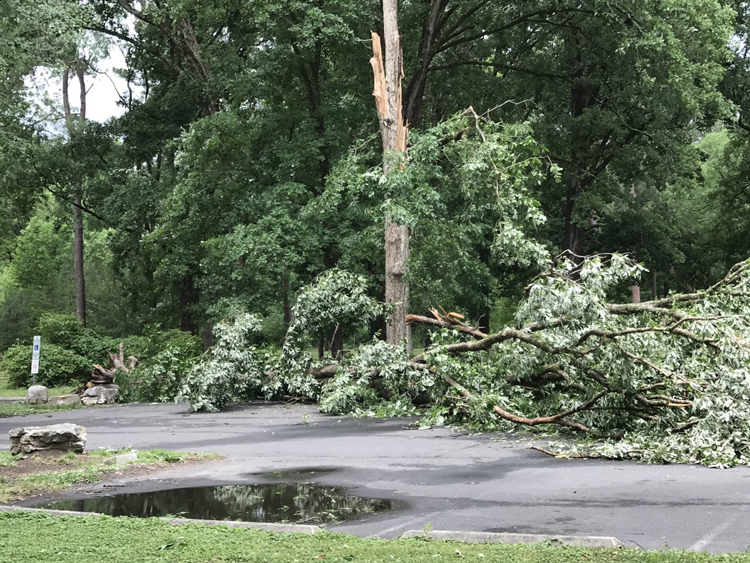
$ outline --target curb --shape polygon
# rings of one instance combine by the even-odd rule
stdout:
[[[0,397],[0,403],[7,403],[11,404],[18,403],[25,403],[26,400],[25,397]]]
[[[158,518],[162,521],[172,525],[199,524],[214,526],[226,526],[230,528],[235,528],[254,529],[272,532],[301,533],[304,534],[314,534],[323,531],[321,527],[309,525],[250,522],[206,520],[198,519],[174,518]],[[55,517],[74,516],[101,517],[106,515],[100,513],[57,510],[39,509],[5,505],[0,505],[0,512],[34,512],[43,513]]]
[[[555,544],[583,547],[603,547],[614,548],[624,547],[624,544],[614,537],[584,536],[551,535],[535,534],[505,533],[476,532],[440,531],[409,530],[403,533],[400,537],[405,538],[423,537],[434,540],[451,540],[474,543],[533,544],[543,542],[548,542]]]

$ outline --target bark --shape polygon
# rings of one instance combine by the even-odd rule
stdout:
[[[72,208],[73,208],[74,248],[74,255],[73,255],[75,288],[76,306],[76,316],[85,327],[86,324],[86,303],[85,286],[84,263],[84,243],[83,218],[81,208],[81,199],[80,190],[74,197]]]
[[[292,310],[289,298],[290,287],[289,276],[289,271],[284,271],[282,278],[282,288],[283,310],[283,323],[286,330],[291,325]]]
[[[207,324],[203,327],[202,334],[202,339],[203,347],[204,351],[206,351],[213,346],[214,342],[213,324]]]
[[[322,335],[318,338],[317,345],[318,360],[322,360],[324,358],[325,352],[325,345],[324,338]]]
[[[184,278],[180,288],[180,298],[181,330],[195,334],[197,334],[198,327],[193,315],[192,308],[198,301],[198,290],[194,287],[193,276],[189,275]]]
[[[484,313],[479,319],[479,330],[484,333],[488,334],[491,332],[490,325],[491,315],[491,311],[490,307],[485,307]]]
[[[640,287],[637,285],[633,285],[635,286],[631,286],[632,296],[632,303],[637,304],[641,302],[641,296]]]
[[[570,162],[565,205],[565,227],[563,243],[563,249],[571,252],[576,262],[580,261],[575,257],[583,255],[582,228],[575,220],[575,209],[578,198],[591,185],[593,178],[593,172],[588,169],[585,150],[588,142],[586,131],[578,131],[580,127],[573,123],[570,135]],[[598,88],[586,80],[580,49],[577,38],[571,39],[573,52],[570,75],[571,86],[570,113],[574,119],[580,118],[584,113],[586,109],[597,103]]]
[[[82,207],[82,187],[79,180],[75,188],[72,204],[74,237],[73,254],[74,278],[76,309],[76,316],[85,327],[86,324],[86,302],[84,264],[84,233]],[[86,116],[86,96],[87,96],[83,63],[80,59],[71,63],[79,83],[80,93],[79,97],[80,107],[77,119],[73,116],[70,103],[69,80],[71,69],[67,68],[63,71],[62,92],[64,113],[68,133],[71,138],[79,133],[85,124]]]
[[[372,33],[373,56],[370,62],[373,68],[375,84],[373,94],[376,99],[384,156],[383,170],[386,175],[391,173],[399,164],[398,154],[406,152],[406,139],[409,131],[403,120],[402,107],[402,90],[403,66],[401,44],[399,33],[397,0],[383,0],[383,37],[385,48],[385,60],[384,62],[380,36],[376,33]],[[407,261],[409,254],[409,234],[408,227],[396,224],[390,218],[386,218],[385,233],[385,298],[387,303],[393,304],[394,308],[388,320],[386,334],[387,341],[394,345],[401,345],[405,339],[411,350],[411,331],[405,320],[409,304],[409,286],[405,279]]]
[[[332,337],[331,344],[331,355],[334,360],[339,361],[343,358],[344,348],[344,335],[342,330],[337,326]]]

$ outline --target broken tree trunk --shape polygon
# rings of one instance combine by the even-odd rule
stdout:
[[[90,381],[77,388],[73,393],[81,395],[89,388],[102,385],[109,385],[114,383],[114,379],[117,371],[123,371],[128,372],[136,368],[139,364],[139,360],[134,356],[128,356],[126,361],[124,350],[124,343],[120,342],[118,354],[109,353],[111,368],[106,368],[97,363],[93,367]]]
[[[408,125],[404,122],[402,112],[402,90],[403,68],[402,52],[398,24],[398,11],[397,0],[383,0],[383,42],[385,46],[385,59],[384,61],[380,35],[372,31],[373,56],[370,61],[374,75],[374,86],[373,95],[376,101],[384,154],[383,169],[386,176],[394,171],[404,159],[398,156],[406,152],[406,144],[408,133]],[[385,298],[387,303],[394,304],[394,308],[388,320],[386,331],[386,337],[389,344],[400,345],[405,339],[411,351],[411,331],[405,320],[409,304],[409,286],[405,279],[409,254],[409,234],[408,227],[393,222],[390,217],[386,217],[385,232]]]

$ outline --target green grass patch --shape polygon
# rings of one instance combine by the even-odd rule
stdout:
[[[107,462],[116,455],[130,453],[130,450],[100,450],[80,455],[70,452],[54,456],[46,455],[12,456],[7,452],[0,452],[0,466],[13,468],[4,475],[0,474],[0,503],[28,497],[40,493],[58,491],[83,483],[94,483],[106,478],[109,473],[136,466],[156,466],[182,462],[215,459],[222,457],[217,454],[205,453],[174,452],[163,450],[146,450],[138,452],[138,460],[118,465]]]
[[[22,403],[0,403],[0,417],[17,416],[36,414],[42,414],[52,412],[72,410],[83,408],[83,405],[51,405],[47,404],[29,405]]]
[[[429,541],[424,539],[392,540],[367,539],[325,532],[313,535],[283,534],[196,524],[173,526],[156,519],[97,517],[72,517],[56,518],[37,513],[1,513],[0,521],[0,553],[14,563],[134,563],[178,562],[183,563],[291,563],[313,562],[342,563],[348,562],[429,563],[452,561],[507,563],[709,563],[716,562],[737,563],[750,561],[750,554],[713,555],[679,551],[667,552],[639,551],[631,549],[601,549],[561,547],[539,544],[533,546],[493,544],[469,544]]]
[[[0,467],[12,467],[16,465],[17,461],[17,457],[12,455],[11,455],[9,451],[0,451]]]
[[[13,388],[3,387],[2,382],[0,382],[0,397],[25,397],[27,392],[27,388]],[[49,388],[49,397],[71,394],[69,393],[77,386],[73,385],[67,385],[69,386]]]

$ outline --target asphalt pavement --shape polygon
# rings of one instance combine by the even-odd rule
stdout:
[[[398,509],[327,527],[356,535],[388,538],[428,526],[435,530],[605,536],[614,536],[628,546],[651,549],[680,548],[715,552],[745,551],[750,545],[750,468],[718,469],[681,465],[647,465],[625,462],[556,459],[526,448],[533,438],[525,435],[501,434],[470,434],[447,429],[417,430],[409,419],[355,419],[319,414],[313,405],[253,404],[218,413],[190,414],[184,405],[129,405],[0,419],[0,430],[5,436],[11,428],[71,422],[87,427],[87,449],[124,447],[222,453],[227,457],[221,461],[175,468],[161,474],[116,481],[118,493],[217,484],[265,483],[280,479],[267,473],[289,470],[326,468],[333,471],[315,473],[314,482],[345,487],[357,495],[398,500]],[[75,498],[107,488],[110,483],[89,486],[87,490],[60,494],[48,498]],[[2,441],[0,448],[8,449],[8,441]]]

